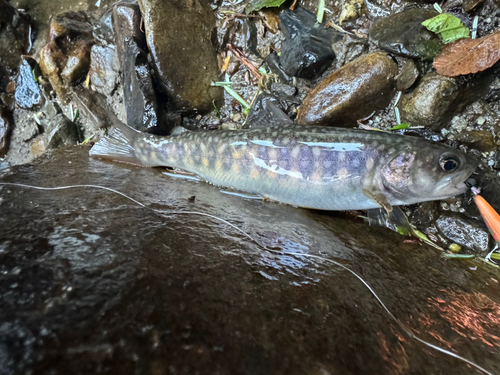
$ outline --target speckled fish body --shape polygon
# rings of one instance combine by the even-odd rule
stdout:
[[[433,143],[417,138],[379,132],[325,127],[288,126],[290,127],[232,131],[186,132],[175,136],[165,137],[135,133],[131,141],[134,155],[142,164],[150,166],[169,166],[194,173],[212,184],[258,194],[269,199],[297,206],[317,209],[334,210],[368,209],[381,207],[380,201],[375,198],[382,194],[390,205],[409,204],[427,200],[439,199],[458,194],[464,191],[463,181],[471,174],[476,166],[467,162],[464,155],[443,145]],[[426,162],[436,164],[441,154],[450,152],[457,153],[462,165],[460,170],[447,177],[447,190],[422,197],[418,192],[412,195],[412,190],[403,185],[407,183],[415,184],[415,172],[427,168],[422,177],[425,183],[434,183],[443,185],[442,176],[427,181],[434,172],[436,165],[427,166]],[[106,154],[98,148],[92,151],[94,156]]]

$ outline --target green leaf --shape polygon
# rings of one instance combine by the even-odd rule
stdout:
[[[471,259],[475,258],[475,255],[473,254],[454,254],[444,253],[445,257],[451,259]]]
[[[258,11],[263,8],[274,7],[278,7],[282,5],[283,4],[285,0],[250,0],[250,1],[245,8],[246,13],[248,14],[254,11]]]
[[[427,29],[439,35],[442,40],[445,44],[455,41],[462,38],[470,38],[470,32],[468,28],[464,25],[460,19],[452,15],[444,13],[437,16],[427,20],[422,23]]]
[[[406,129],[410,127],[410,124],[406,123],[401,124],[397,125],[396,125],[389,129],[392,130]]]

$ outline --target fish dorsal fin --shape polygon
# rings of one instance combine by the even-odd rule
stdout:
[[[181,126],[175,126],[172,131],[171,136],[177,136],[183,133],[188,132],[189,132],[189,130]]]

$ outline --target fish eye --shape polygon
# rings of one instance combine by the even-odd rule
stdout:
[[[439,162],[442,169],[447,172],[451,172],[455,170],[460,166],[460,162],[459,158],[454,155],[446,153],[442,155]]]

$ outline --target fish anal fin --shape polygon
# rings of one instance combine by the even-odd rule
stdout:
[[[89,155],[95,158],[99,158],[111,160],[142,166],[145,165],[136,157],[134,148],[130,143],[129,139],[119,128],[112,128],[107,135],[100,139],[92,148],[89,153]]]
[[[369,190],[365,188],[362,191],[364,195],[378,203],[381,207],[389,213],[393,211],[393,207],[392,206],[389,202],[387,198],[382,192],[374,191]]]

